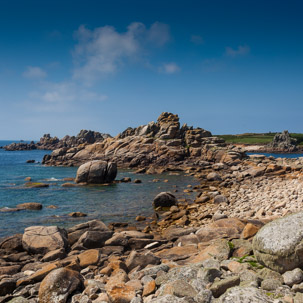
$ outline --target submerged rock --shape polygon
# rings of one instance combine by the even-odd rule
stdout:
[[[115,163],[98,160],[94,160],[86,163],[80,166],[77,171],[76,182],[77,183],[99,184],[112,182],[115,178],[117,174],[117,167]]]

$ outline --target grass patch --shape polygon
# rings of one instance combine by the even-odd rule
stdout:
[[[218,135],[216,136],[223,139],[227,142],[225,143],[234,144],[250,144],[252,145],[257,144],[255,145],[262,144],[267,144],[271,142],[276,134],[277,133],[273,133],[269,132],[270,133],[247,133],[236,135]],[[290,137],[297,139],[297,145],[303,145],[303,134],[301,133],[290,133]]]

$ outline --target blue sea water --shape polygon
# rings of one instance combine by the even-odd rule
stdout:
[[[269,157],[271,156],[275,158],[296,158],[303,157],[303,154],[290,153],[286,154],[280,153],[260,153],[256,152],[254,153],[247,153],[247,155],[257,155],[255,154],[266,155],[264,156]]]
[[[108,186],[62,187],[61,185],[66,182],[62,179],[76,176],[77,167],[48,167],[41,164],[43,156],[51,151],[38,150],[28,151],[6,151],[0,148],[0,209],[5,207],[14,208],[18,203],[33,202],[43,203],[42,211],[26,210],[14,212],[0,212],[0,238],[17,233],[22,233],[26,227],[34,225],[55,225],[66,227],[97,218],[107,223],[112,222],[133,222],[137,215],[151,216],[153,212],[152,205],[153,198],[162,191],[173,191],[177,187],[178,191],[174,194],[179,198],[193,199],[197,193],[184,193],[183,191],[188,184],[198,184],[197,180],[190,176],[165,174],[159,175],[138,175],[129,170],[119,171],[117,179],[130,176],[133,180],[137,178],[142,180],[142,184],[126,183],[120,183]],[[50,184],[49,188],[28,188],[24,187],[26,177],[31,177],[33,182],[44,182]],[[68,216],[69,212],[79,211],[88,214],[88,217],[80,218],[73,218]],[[41,163],[27,164],[26,160],[34,160]],[[0,141],[0,147],[11,142]],[[46,208],[51,205],[56,205],[57,209]],[[160,181],[156,183],[151,181],[156,178]],[[169,182],[163,182],[167,178]]]

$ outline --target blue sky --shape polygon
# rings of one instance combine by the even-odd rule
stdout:
[[[243,1],[206,1],[124,0],[98,1],[0,0],[0,139],[39,139],[45,132],[62,137],[66,134],[75,135],[82,129],[90,129],[115,135],[129,126],[137,126],[157,119],[161,112],[167,111],[179,114],[181,122],[207,129],[214,134],[279,131],[303,132],[302,118],[303,108],[303,1]]]

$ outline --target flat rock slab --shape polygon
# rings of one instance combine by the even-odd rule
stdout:
[[[253,250],[258,262],[278,272],[282,273],[303,265],[303,212],[299,212],[271,222],[262,227],[259,232],[255,236],[253,242]]]

